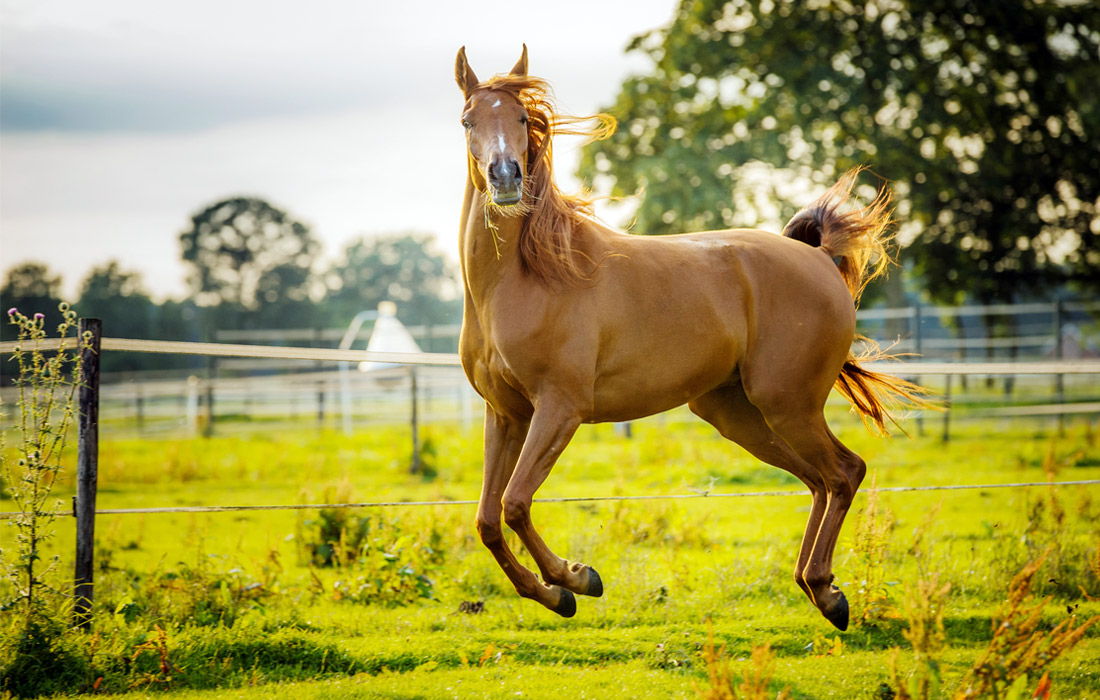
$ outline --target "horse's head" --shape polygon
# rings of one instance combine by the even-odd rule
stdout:
[[[466,132],[467,146],[470,162],[470,173],[476,187],[490,196],[494,204],[502,206],[518,204],[522,201],[527,167],[529,138],[527,109],[512,91],[494,88],[493,81],[482,85],[468,63],[464,47],[458,53],[456,64],[456,79],[466,99],[461,119]],[[527,76],[527,50],[524,44],[522,55],[508,75],[522,78]]]

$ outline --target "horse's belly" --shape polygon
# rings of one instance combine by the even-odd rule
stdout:
[[[621,371],[604,372],[595,382],[591,415],[586,422],[607,422],[632,420],[656,414],[682,405],[722,384],[729,382],[736,376],[738,353],[732,343],[714,343],[708,352],[696,352],[678,356],[674,353],[662,353],[638,358],[637,363]]]

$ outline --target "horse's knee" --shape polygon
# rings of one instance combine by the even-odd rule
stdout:
[[[476,525],[479,536],[483,544],[490,549],[500,545],[503,541],[503,532],[498,518],[494,520],[478,518]]]
[[[530,514],[530,503],[520,499],[508,497],[506,494],[503,504],[503,514],[504,520],[512,530],[517,530],[524,526],[529,520]]]

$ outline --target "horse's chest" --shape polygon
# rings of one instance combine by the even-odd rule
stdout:
[[[520,419],[528,419],[532,411],[532,406],[525,389],[499,348],[477,329],[464,329],[460,351],[461,360],[468,378],[474,388],[497,413]]]

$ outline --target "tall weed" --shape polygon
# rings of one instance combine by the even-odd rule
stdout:
[[[725,645],[715,648],[713,626],[708,624],[708,637],[701,654],[708,675],[708,685],[701,689],[697,684],[693,684],[697,695],[701,700],[787,700],[791,697],[788,689],[783,689],[776,694],[768,689],[773,673],[771,668],[775,655],[768,643],[753,647],[749,664],[744,668],[741,682],[735,687],[735,681]]]
[[[17,345],[11,356],[18,369],[13,381],[17,391],[15,460],[5,460],[2,471],[4,491],[17,510],[17,515],[5,523],[14,529],[14,546],[0,551],[0,566],[5,584],[0,588],[0,610],[21,615],[0,628],[0,690],[28,696],[66,688],[59,681],[69,682],[83,675],[84,663],[66,638],[67,621],[72,609],[64,585],[57,581],[59,556],[44,561],[46,544],[56,534],[52,527],[62,503],[50,496],[61,471],[69,429],[75,414],[74,394],[81,381],[80,351],[87,339],[81,338],[69,348],[57,348],[54,341],[49,341],[42,313],[29,318],[14,308],[8,311],[9,322],[17,328]],[[59,306],[63,320],[57,328],[58,339],[66,337],[76,324],[76,314],[64,302]],[[0,452],[7,452],[8,430],[0,434]]]
[[[965,677],[954,697],[958,700],[986,697],[1006,697],[1011,688],[1027,683],[1018,681],[1043,671],[1061,655],[1079,642],[1090,627],[1100,620],[1098,615],[1078,623],[1076,615],[1071,614],[1051,629],[1043,629],[1042,614],[1053,596],[1037,599],[1032,591],[1036,576],[1052,550],[1048,549],[1038,559],[1024,567],[1009,585],[1008,594],[992,624],[992,638],[987,648]]]
[[[953,700],[973,700],[979,698],[1002,698],[1006,700],[1021,700],[1026,697],[1049,697],[1052,683],[1048,668],[1057,658],[1080,642],[1089,628],[1100,620],[1099,615],[1080,622],[1073,613],[1053,627],[1045,626],[1041,619],[1053,596],[1037,599],[1033,592],[1037,574],[1046,562],[1049,550],[1021,570],[1010,583],[1006,598],[992,621],[991,639],[987,647],[951,694]],[[892,686],[886,694],[895,700],[933,700],[942,697],[938,657],[944,642],[943,623],[944,605],[950,584],[940,585],[937,576],[923,580],[907,594],[904,613],[909,626],[904,634],[913,649],[916,665],[907,675],[898,670],[898,649],[894,650],[890,665]],[[1034,695],[1030,693],[1031,680],[1041,673]]]
[[[853,615],[852,626],[875,625],[897,617],[889,588],[886,581],[888,569],[886,562],[889,546],[895,523],[893,513],[878,502],[877,471],[872,474],[871,485],[867,493],[867,502],[857,518],[853,547],[854,565],[858,587],[852,599]]]

